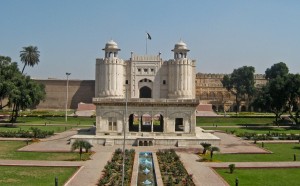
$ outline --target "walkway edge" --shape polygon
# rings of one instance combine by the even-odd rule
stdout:
[[[73,175],[72,177],[68,179],[68,181],[63,185],[65,186],[69,184],[77,175],[84,167],[85,166],[81,166]]]

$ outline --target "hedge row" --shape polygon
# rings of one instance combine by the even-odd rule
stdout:
[[[0,137],[13,138],[15,137],[20,138],[45,138],[54,134],[54,131],[43,131],[37,128],[31,128],[31,130],[29,131],[22,130],[16,131],[1,131],[0,133]]]

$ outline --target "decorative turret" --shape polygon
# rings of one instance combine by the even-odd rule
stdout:
[[[122,50],[120,48],[119,50],[117,43],[112,40],[110,40],[110,41],[106,43],[105,48],[101,49],[105,51],[105,58],[103,59],[97,59],[96,62],[96,96],[98,97],[117,98],[124,98],[124,62],[123,60],[118,58],[118,51]]]
[[[101,49],[105,51],[105,58],[116,57],[118,56],[118,51],[122,50],[120,48],[119,50],[117,43],[112,40],[110,40],[110,41],[106,43],[105,48]]]
[[[194,61],[187,58],[187,54],[190,50],[188,49],[186,44],[181,40],[179,42],[175,44],[174,49],[172,50],[174,53],[174,59],[169,61],[169,80],[171,81],[169,85],[169,92],[168,94],[169,98],[176,99],[190,99],[195,97],[194,90],[195,84],[193,79],[195,76],[195,68]]]
[[[188,49],[186,44],[181,40],[176,44],[175,45],[175,46],[173,50],[172,50],[174,53],[174,59],[187,58],[187,52],[191,51]]]

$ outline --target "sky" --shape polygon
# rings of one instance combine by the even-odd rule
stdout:
[[[146,55],[146,31],[153,37],[147,43],[147,55],[156,55],[160,52],[164,60],[173,59],[172,48],[181,40],[185,42],[190,50],[188,57],[196,60],[196,72],[207,73],[230,73],[235,69],[246,65],[255,67],[256,73],[262,74],[275,63],[282,62],[286,63],[292,73],[299,73],[300,67],[300,1],[296,0],[190,0],[183,1],[165,0],[109,0],[104,1],[96,0],[0,0],[0,55],[11,57],[13,61],[18,62],[20,70],[23,66],[19,56],[22,48],[30,45],[37,46],[40,52],[40,63],[33,67],[26,67],[25,73],[33,78],[45,79],[50,78],[66,79],[66,72],[71,72],[70,79],[76,79],[91,80],[95,79],[95,64],[96,58],[103,58],[105,53],[101,50],[109,40],[113,39],[121,49],[118,56],[125,60],[129,59],[131,51],[138,55]]]

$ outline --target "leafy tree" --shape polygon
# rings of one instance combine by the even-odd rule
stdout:
[[[8,105],[8,104],[3,105],[2,101],[6,98],[8,98],[10,93],[14,86],[14,80],[13,82],[14,77],[18,75],[20,73],[16,62],[11,62],[11,58],[9,57],[4,56],[0,56],[0,109],[2,109]]]
[[[24,110],[28,108],[32,108],[39,104],[41,100],[44,100],[46,94],[44,85],[38,83],[31,79],[30,80],[30,76],[25,76],[21,74],[16,75],[13,80],[14,82],[14,86],[13,86],[8,99],[9,101],[9,105],[12,106],[13,110],[11,120],[11,122],[16,122],[18,115],[18,113],[20,109]]]
[[[292,119],[298,124],[299,112],[300,86],[300,74],[289,74],[289,70],[285,63],[281,62],[276,64],[269,68],[265,71],[266,77],[268,81],[266,85],[262,89],[256,98],[254,103],[259,106],[264,107],[269,111],[273,112],[275,115],[277,125],[278,123],[278,119],[284,112],[288,111]],[[295,111],[295,114],[292,112]]]
[[[277,63],[271,66],[271,68],[267,68],[265,72],[266,78],[267,79],[275,79],[277,76],[282,77],[286,76],[289,72],[289,70],[285,63],[284,62],[281,62]]]
[[[245,100],[246,96],[248,99],[254,95],[255,90],[255,86],[254,76],[255,68],[251,66],[244,66],[237,69],[234,69],[232,73],[230,75],[226,75],[224,76],[222,81],[223,87],[224,87],[229,91],[230,91],[235,95],[236,101],[236,113],[238,112],[240,104],[240,101],[244,98]]]
[[[1,101],[4,97],[8,97],[8,105],[12,107],[12,113],[11,122],[15,122],[17,119],[19,110],[22,109],[30,108],[34,107],[39,104],[39,102],[45,98],[45,89],[43,85],[36,82],[30,79],[30,76],[23,75],[24,70],[27,65],[32,66],[39,63],[39,52],[37,47],[33,46],[29,46],[27,47],[23,47],[23,49],[20,53],[21,62],[25,63],[21,73],[15,63],[11,63],[11,65],[7,65],[10,63],[10,58],[6,57],[7,58],[0,58],[7,61],[0,64],[7,67],[2,71],[6,72],[0,74],[0,79],[5,78],[7,84],[0,85],[1,91],[0,89],[1,95]]]
[[[74,150],[79,149],[80,159],[81,161],[82,157],[83,149],[85,149],[87,153],[89,150],[89,148],[90,150],[92,146],[88,141],[80,140],[75,140],[75,142],[73,143],[71,147],[71,151],[76,151]]]
[[[300,105],[300,74],[289,74],[286,81],[285,88],[287,100],[287,105],[290,116],[295,122],[297,124],[299,124]]]
[[[272,79],[270,79],[266,85],[259,91],[253,103],[253,105],[258,107],[263,108],[267,111],[273,112],[275,115],[275,123],[278,124],[278,120],[282,114],[286,111],[287,96],[287,93],[285,89],[286,83],[286,77],[277,76],[276,78]]]
[[[22,70],[22,74],[23,74],[25,67],[28,65],[32,67],[37,64],[39,63],[39,55],[40,57],[38,49],[36,46],[29,46],[27,47],[23,47],[23,49],[24,50],[20,51],[20,56],[22,63],[24,63],[23,69]]]

